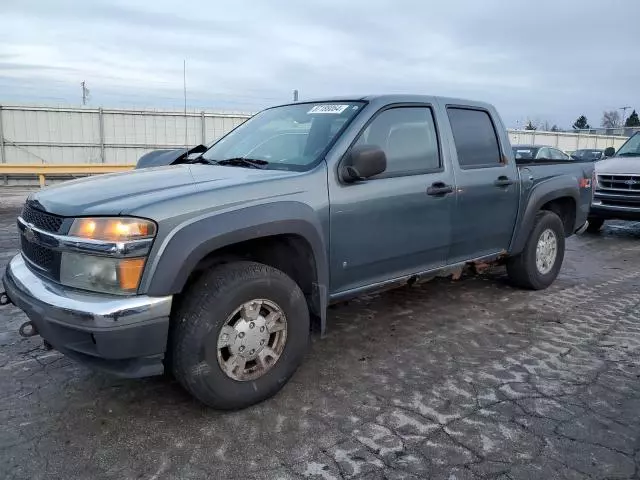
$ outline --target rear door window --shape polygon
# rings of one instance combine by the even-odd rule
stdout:
[[[497,167],[503,163],[496,131],[488,111],[456,107],[448,107],[447,111],[452,130],[460,167],[465,168]]]

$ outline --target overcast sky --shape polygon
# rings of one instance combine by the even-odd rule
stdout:
[[[0,103],[80,104],[83,79],[91,91],[91,106],[181,107],[182,103],[183,59],[187,62],[188,107],[249,111],[290,100],[293,89],[299,88],[301,99],[329,95],[406,92],[466,97],[495,103],[509,127],[529,117],[568,127],[579,114],[586,114],[592,126],[600,124],[602,111],[629,105],[640,109],[640,53],[637,42],[640,25],[640,0],[415,0],[279,0],[191,1],[159,0],[140,2],[133,0],[5,0],[0,2]]]

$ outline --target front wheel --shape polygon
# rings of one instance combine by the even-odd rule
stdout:
[[[245,261],[221,265],[206,273],[190,288],[173,321],[171,336],[171,366],[176,379],[195,397],[207,405],[221,409],[243,408],[266,399],[278,392],[293,374],[300,363],[307,349],[309,337],[309,313],[303,293],[295,282],[280,270],[261,264]]]
[[[523,288],[538,290],[546,288],[556,279],[562,265],[565,251],[565,235],[563,223],[556,213],[549,211],[539,211],[535,218],[534,226],[522,252],[516,256],[510,258],[507,263],[507,270],[510,280],[516,285]]]

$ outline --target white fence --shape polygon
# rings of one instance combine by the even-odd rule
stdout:
[[[85,163],[134,164],[141,155],[151,150],[161,148],[176,148],[211,142],[249,118],[251,114],[220,113],[203,111],[186,113],[174,111],[47,107],[41,106],[5,105],[0,107],[0,163],[21,164],[63,164]],[[564,150],[575,150],[581,148],[605,148],[609,146],[620,148],[626,137],[600,135],[510,130],[509,134],[512,144],[522,143],[555,146]]]
[[[96,163],[119,164],[134,164],[141,155],[151,150],[161,148],[177,148],[211,142],[220,137],[250,117],[250,114],[221,113],[203,111],[186,113],[173,111],[43,107],[35,106],[5,106],[0,106],[0,163],[23,164]]]
[[[627,139],[627,137],[619,136],[599,135],[584,133],[570,133],[521,130],[509,130],[509,136],[512,144],[527,144],[553,146],[566,151],[574,151],[578,149],[590,148],[597,149],[604,149],[608,147],[613,147],[617,150]]]

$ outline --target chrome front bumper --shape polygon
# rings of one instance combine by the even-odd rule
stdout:
[[[11,301],[26,313],[44,339],[61,352],[91,366],[125,377],[139,377],[161,374],[164,370],[163,361],[166,348],[172,300],[172,296],[160,297],[137,296],[123,297],[83,292],[65,287],[44,279],[32,272],[20,254],[10,261],[3,279],[5,290]]]
[[[638,207],[632,207],[617,205],[605,205],[600,202],[596,201],[591,204],[589,216],[593,218],[611,219],[630,220],[640,220],[640,203]]]

